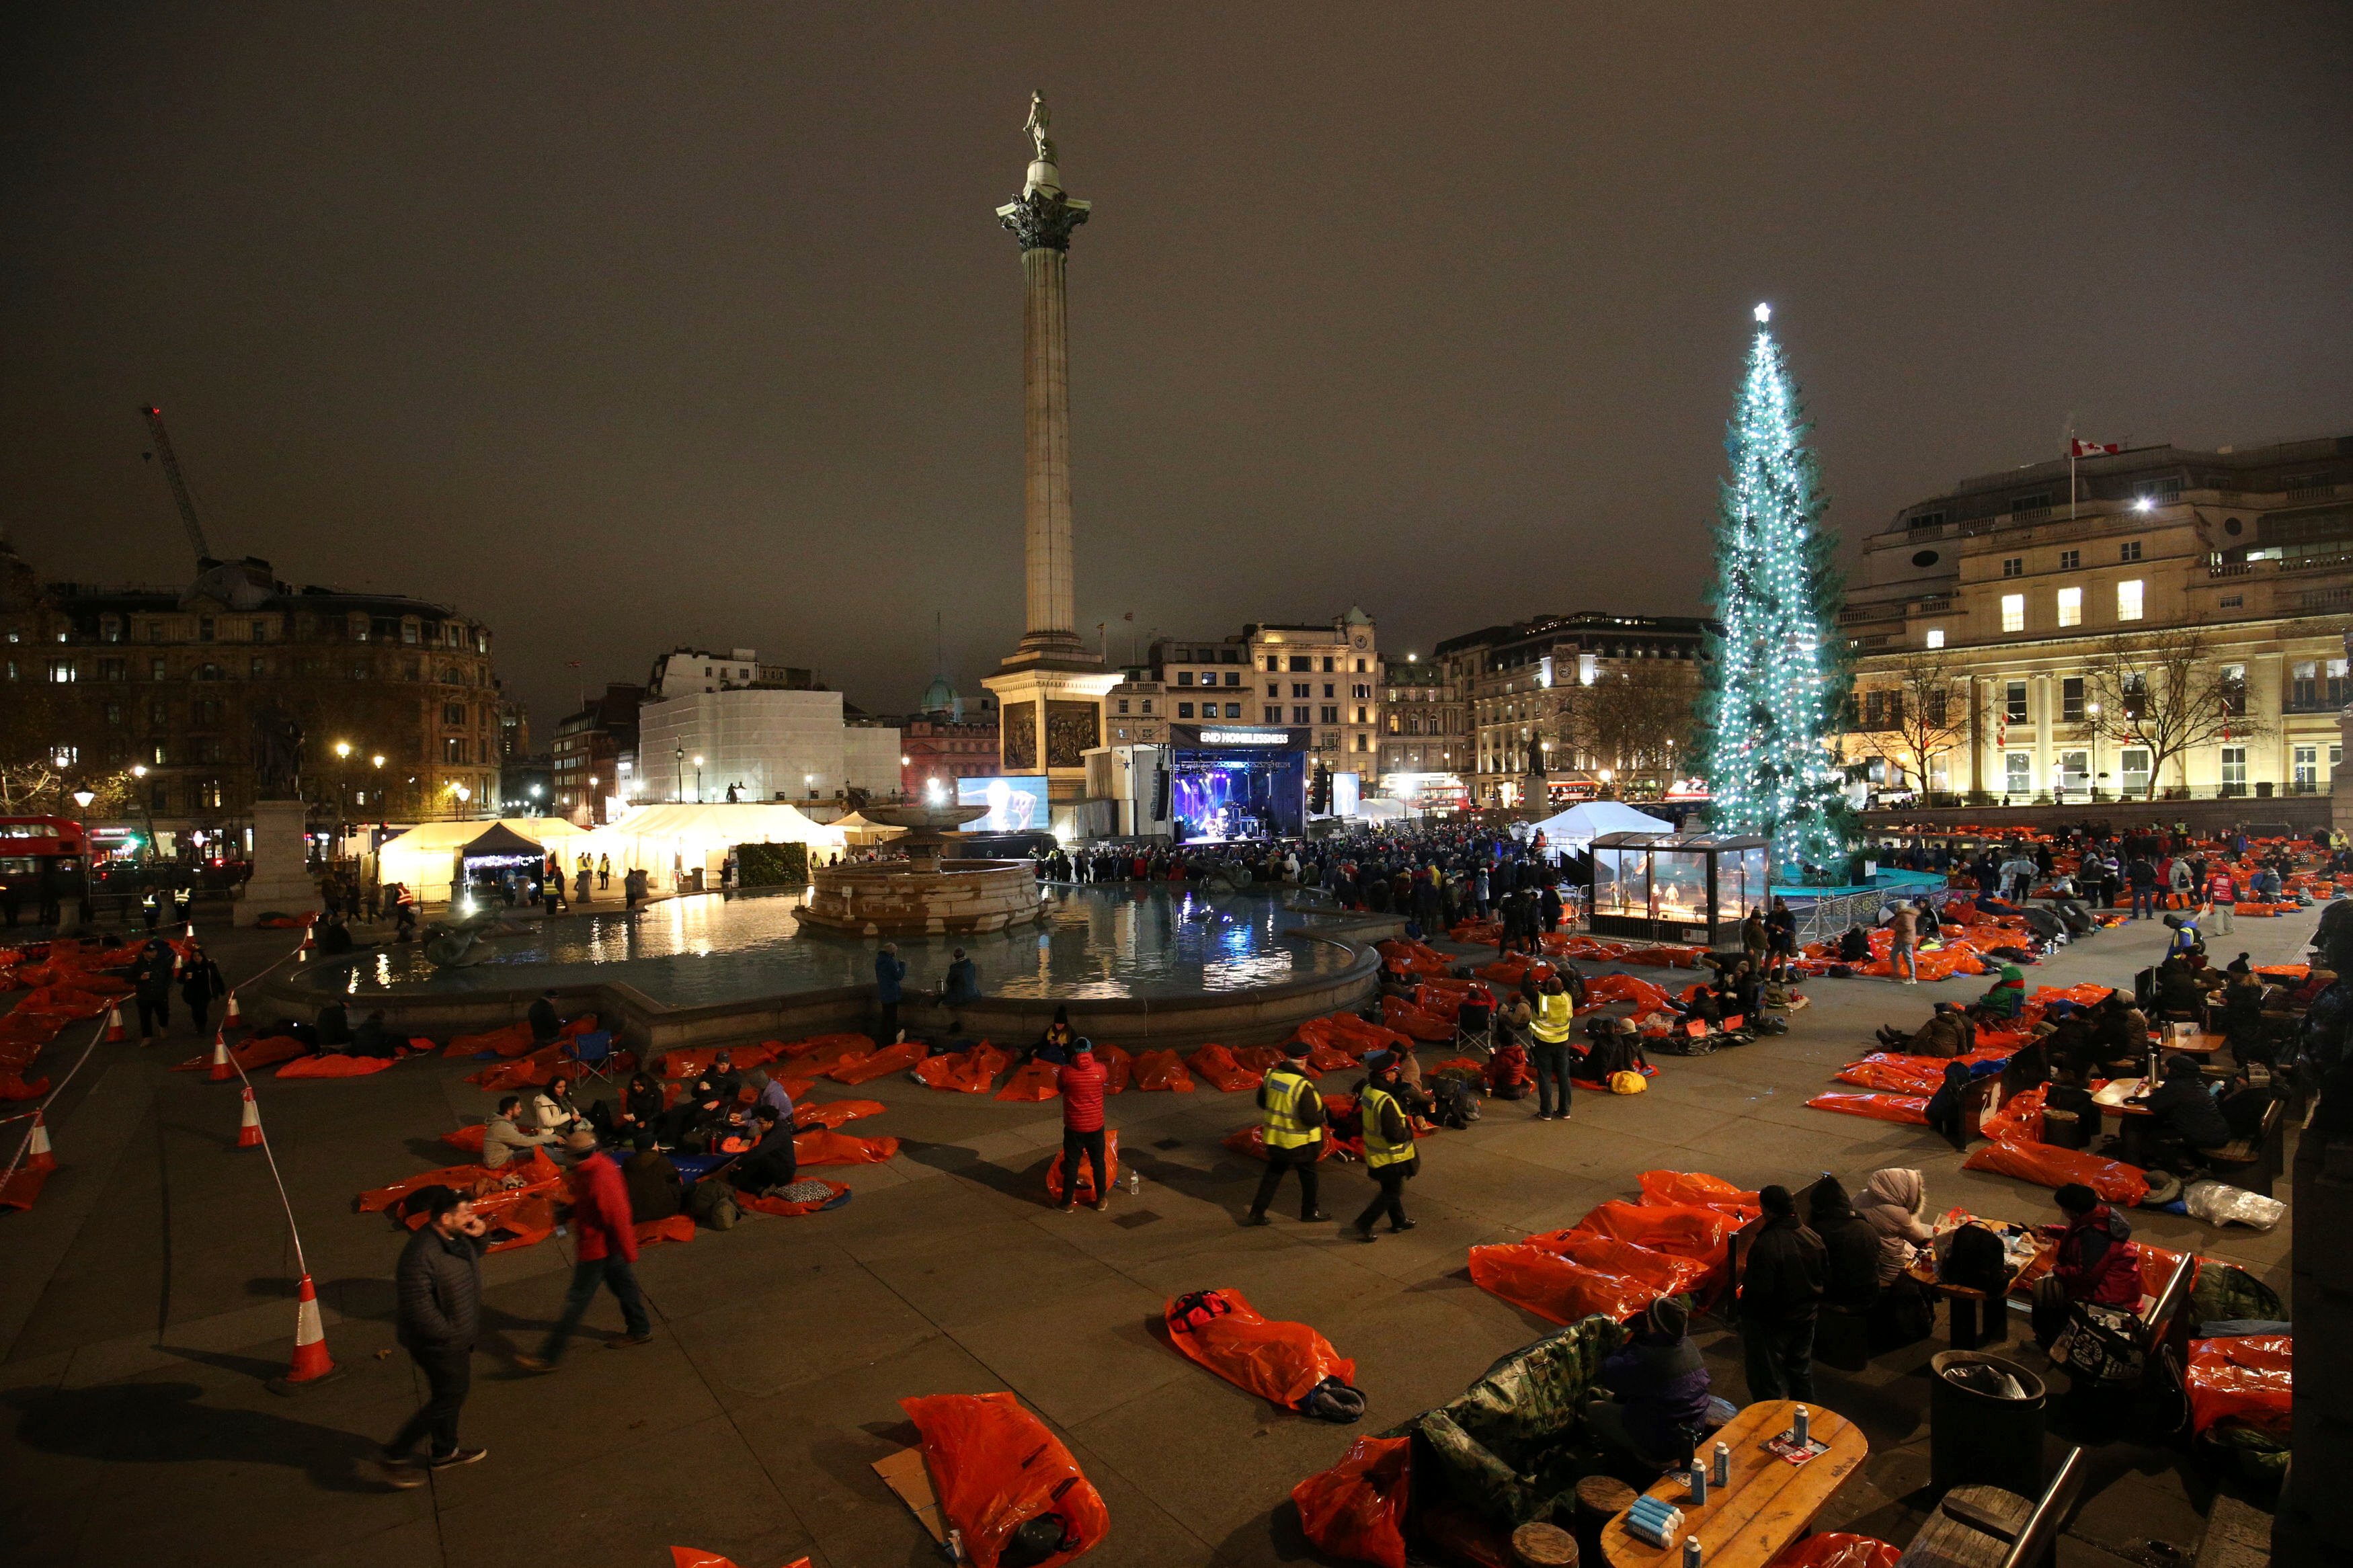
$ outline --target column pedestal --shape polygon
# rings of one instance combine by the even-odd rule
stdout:
[[[308,807],[302,801],[258,801],[252,805],[253,873],[235,907],[234,922],[239,927],[251,926],[264,912],[294,915],[317,911],[322,906],[317,886],[307,867],[306,826]]]

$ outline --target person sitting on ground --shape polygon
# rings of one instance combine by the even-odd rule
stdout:
[[[557,993],[552,989],[543,992],[531,1005],[527,1013],[527,1020],[534,1045],[543,1047],[554,1042],[561,1035],[563,1021],[559,1016],[555,1005]]]
[[[674,1164],[656,1149],[654,1138],[650,1131],[638,1131],[632,1142],[633,1153],[622,1165],[622,1173],[633,1216],[638,1223],[669,1218],[680,1213],[683,1205],[683,1178]]]
[[[1023,1064],[1037,1059],[1043,1059],[1059,1067],[1068,1060],[1068,1050],[1078,1036],[1070,1022],[1066,1005],[1057,1005],[1053,1019],[1039,1039],[1023,1057]]]
[[[1879,1297],[1880,1236],[1874,1227],[1857,1214],[1843,1186],[1834,1175],[1824,1174],[1809,1192],[1809,1224],[1823,1243],[1826,1264],[1822,1304],[1826,1309],[1860,1313],[1867,1310]]]
[[[953,1007],[981,999],[976,965],[966,954],[965,950],[960,947],[953,950],[952,960],[945,972],[938,998],[939,1005]]]
[[[2179,1054],[2164,1063],[2160,1082],[2145,1102],[2152,1120],[2151,1132],[2156,1163],[2180,1175],[2203,1170],[2202,1155],[2232,1141],[2231,1130],[2205,1081],[2196,1058]]]
[[[785,1083],[763,1070],[754,1070],[747,1077],[746,1085],[753,1090],[754,1106],[765,1104],[774,1108],[781,1120],[789,1124],[795,1121],[796,1109]]]
[[[1956,1003],[1941,1002],[1936,1004],[1929,1019],[1909,1037],[1885,1026],[1877,1032],[1882,1047],[1891,1051],[1919,1056],[1947,1058],[1961,1055],[1974,1048],[1975,1027]]]
[[[1613,1076],[1623,1071],[1647,1077],[1648,1059],[1641,1042],[1640,1027],[1630,1017],[1613,1020],[1608,1031],[1595,1037],[1581,1068],[1573,1068],[1573,1074],[1587,1082],[1609,1086]]]
[[[556,1134],[522,1128],[517,1121],[523,1103],[520,1096],[510,1094],[499,1100],[495,1114],[486,1122],[480,1163],[490,1169],[499,1169],[516,1158],[528,1158],[530,1150],[555,1143]]]
[[[701,1153],[713,1132],[727,1123],[729,1108],[707,1078],[699,1078],[684,1087],[676,1103],[662,1112],[654,1128],[658,1144],[665,1150],[685,1149]]]
[[[630,1142],[638,1132],[649,1132],[663,1112],[665,1098],[659,1081],[642,1070],[633,1073],[624,1088],[618,1108],[601,1099],[592,1102],[586,1113],[587,1120],[605,1142]]]
[[[797,1175],[797,1154],[794,1143],[795,1129],[789,1121],[780,1119],[773,1106],[762,1105],[753,1109],[753,1124],[757,1133],[757,1142],[728,1168],[729,1182],[739,1190],[757,1194],[792,1184]]]
[[[385,1011],[378,1009],[370,1012],[352,1034],[347,1053],[353,1056],[390,1059],[398,1058],[404,1040],[387,1026]]]
[[[1868,934],[1860,924],[1852,925],[1841,938],[1838,957],[1840,963],[1851,965],[1871,963],[1873,958]]]
[[[1964,1110],[1975,1078],[1968,1064],[1957,1059],[1946,1062],[1941,1084],[1930,1096],[1923,1110],[1928,1126],[1949,1141],[1957,1151],[1965,1150],[1968,1141]]]
[[[1498,1100],[1515,1100],[1526,1098],[1535,1084],[1527,1050],[1514,1038],[1492,1052],[1484,1068],[1487,1092]]]
[[[1720,1005],[1726,1018],[1738,1016],[1752,1024],[1762,1013],[1762,983],[1757,968],[1745,959],[1722,976],[1718,987]]]
[[[2025,1000],[2025,984],[2022,971],[2015,963],[2005,962],[2000,967],[1994,983],[1979,999],[1975,1008],[1980,1019],[1989,1023],[2006,1024],[2019,1017]]]
[[[322,956],[332,957],[350,953],[355,945],[341,913],[329,916],[318,930],[315,940],[317,948]]]
[[[339,997],[333,997],[319,1010],[315,1026],[317,1049],[322,1054],[344,1052],[352,1041],[352,1032],[345,1003]]]
[[[733,1067],[731,1049],[722,1048],[716,1054],[711,1068],[703,1077],[725,1107],[733,1107],[739,1102],[744,1079],[743,1073]]]
[[[1609,1449],[1629,1456],[1645,1467],[1662,1471],[1682,1456],[1687,1441],[1706,1421],[1710,1390],[1709,1373],[1697,1345],[1688,1335],[1688,1309],[1679,1297],[1661,1296],[1643,1311],[1628,1343],[1604,1362],[1594,1381],[1613,1397],[1592,1397],[1583,1407],[1584,1427]]]
[[[533,1097],[531,1109],[531,1120],[535,1130],[562,1137],[569,1134],[581,1121],[580,1114],[573,1102],[571,1079],[566,1076],[559,1073]]]
[[[2067,1321],[2072,1308],[2082,1303],[2136,1310],[2143,1294],[2137,1246],[2131,1241],[2131,1226],[2085,1184],[2069,1184],[2057,1188],[2053,1201],[2067,1217],[2063,1224],[2039,1227],[2038,1234],[2054,1243],[2051,1271],[2036,1286],[2032,1307],[2033,1331],[2038,1343],[2047,1350]]]

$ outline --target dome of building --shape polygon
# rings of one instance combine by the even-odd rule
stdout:
[[[920,701],[919,711],[928,714],[952,712],[956,705],[956,696],[953,686],[943,673],[935,678],[924,692]]]

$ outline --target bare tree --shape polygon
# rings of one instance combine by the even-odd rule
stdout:
[[[1600,671],[1590,685],[1567,688],[1557,722],[1561,740],[1599,765],[1611,767],[1624,782],[1662,783],[1673,776],[1677,751],[1686,750],[1699,687],[1695,667],[1688,661],[1659,659],[1630,663]]]
[[[2097,734],[2118,744],[2144,747],[2151,753],[2147,799],[2157,799],[2159,777],[2168,761],[2179,763],[2191,749],[2217,741],[2252,738],[2269,733],[2269,726],[2247,716],[2244,680],[2226,676],[2203,636],[2193,628],[2108,638],[2086,669],[2087,721]]]
[[[1855,736],[1862,749],[1913,773],[1921,791],[1927,790],[1932,759],[1959,745],[1967,732],[1967,704],[1953,700],[1952,689],[1959,668],[1944,650],[1927,650],[1897,659],[1886,669],[1894,682],[1858,692]]]

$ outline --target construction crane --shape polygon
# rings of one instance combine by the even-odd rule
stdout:
[[[201,526],[190,490],[173,449],[159,406],[146,405],[141,408],[151,430],[155,450],[148,456],[159,459],[165,472],[200,569],[215,564],[216,560]]]

